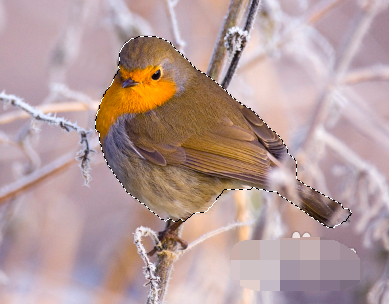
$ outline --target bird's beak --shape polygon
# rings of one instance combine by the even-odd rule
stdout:
[[[122,87],[125,88],[133,87],[137,85],[139,83],[135,81],[134,80],[130,78],[126,80],[122,83]]]

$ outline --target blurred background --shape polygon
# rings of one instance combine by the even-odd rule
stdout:
[[[183,239],[190,243],[206,233],[237,221],[256,219],[256,225],[230,230],[206,241],[185,254],[175,263],[166,300],[170,303],[348,303],[388,303],[388,211],[388,135],[388,63],[388,0],[264,0],[236,75],[227,89],[233,96],[253,109],[280,135],[298,161],[298,178],[340,202],[353,212],[350,221],[334,229],[326,228],[275,194],[262,191],[229,191],[205,214],[195,214],[184,224]],[[57,127],[33,120],[11,105],[0,108],[0,303],[145,303],[148,293],[143,272],[143,263],[133,243],[133,232],[141,225],[160,231],[166,224],[125,192],[105,163],[95,135],[90,138],[97,152],[93,157],[90,184],[86,187],[75,157],[80,146],[77,132],[67,133]],[[21,97],[29,104],[67,119],[86,129],[94,129],[94,120],[99,101],[117,70],[118,52],[125,41],[138,35],[154,35],[165,38],[175,43],[166,1],[150,0],[58,0],[14,1],[0,0],[0,90]],[[354,248],[362,261],[364,272],[361,284],[339,292],[249,292],[230,279],[230,248],[241,239],[273,239],[290,236],[296,231],[337,240],[349,248]],[[186,43],[183,49],[187,58],[202,71],[206,72],[231,0],[179,0],[174,7],[180,38]],[[148,238],[143,242],[148,251],[154,246]]]

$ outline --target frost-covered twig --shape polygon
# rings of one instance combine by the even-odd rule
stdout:
[[[227,53],[225,45],[225,39],[226,35],[230,28],[234,27],[239,23],[244,11],[247,1],[239,0],[232,0],[230,3],[227,14],[225,18],[224,24],[223,24],[211,58],[209,66],[207,70],[207,75],[208,75],[220,83],[220,76],[222,71],[225,64]]]
[[[99,107],[99,102],[95,101],[90,104],[86,104],[85,102],[77,101],[71,101],[69,102],[53,103],[36,106],[35,109],[44,113],[49,113],[72,112],[76,112],[89,110],[95,110]],[[17,120],[29,118],[31,116],[25,111],[18,110],[7,113],[0,116],[0,125],[9,123],[13,122]]]
[[[188,246],[186,250],[177,251],[174,246],[174,242],[169,240],[163,245],[161,245],[157,237],[156,233],[149,228],[144,227],[140,227],[136,230],[134,239],[139,254],[142,258],[145,265],[144,273],[150,287],[150,290],[147,302],[149,304],[163,303],[162,302],[167,291],[167,287],[174,262],[181,256],[208,239],[222,233],[240,227],[251,226],[255,221],[233,223],[210,232],[202,236],[190,244]],[[164,246],[166,247],[158,252],[158,260],[155,265],[151,263],[141,242],[141,238],[146,236],[150,236],[153,240],[156,246],[160,247]],[[175,232],[180,233],[177,229]]]
[[[249,35],[247,31],[244,31],[238,27],[234,27],[230,28],[226,35],[224,39],[225,41],[225,45],[226,49],[229,53],[230,54],[235,54],[237,51],[241,51],[245,46],[249,38]]]
[[[227,88],[233,77],[238,65],[240,59],[247,42],[249,39],[250,32],[252,28],[257,15],[257,12],[260,4],[260,0],[251,0],[244,27],[242,31],[239,34],[241,40],[241,44],[235,44],[241,46],[235,50],[231,61],[225,76],[221,84],[223,88]]]
[[[170,19],[170,26],[174,40],[174,44],[178,50],[182,53],[184,53],[184,48],[186,44],[182,39],[180,33],[176,15],[174,9],[174,7],[177,3],[177,1],[171,0],[164,0],[165,5],[167,13]]]
[[[10,104],[23,110],[27,112],[30,116],[39,121],[58,126],[68,132],[75,131],[79,133],[80,137],[80,142],[84,148],[77,153],[77,158],[80,162],[80,167],[82,171],[82,174],[85,180],[85,185],[89,185],[88,184],[91,178],[89,174],[90,168],[90,159],[91,153],[95,153],[95,150],[90,148],[89,137],[92,132],[91,130],[86,130],[83,128],[79,127],[76,123],[72,123],[63,118],[56,117],[49,114],[45,114],[26,103],[22,99],[18,97],[13,95],[5,94],[5,92],[0,92],[0,101],[2,101],[6,104]]]
[[[141,226],[141,227],[137,228],[134,234],[134,242],[137,248],[137,252],[141,257],[145,265],[144,268],[144,273],[145,277],[148,281],[145,286],[150,285],[150,289],[149,291],[147,303],[156,304],[160,303],[159,298],[161,289],[160,284],[160,278],[156,274],[156,266],[149,259],[146,251],[142,243],[142,237],[150,236],[154,242],[155,246],[159,246],[160,242],[156,233],[150,228]]]
[[[178,259],[177,244],[174,240],[168,239],[162,244],[158,244],[161,249],[158,253],[158,259],[155,265],[155,277],[159,278],[159,285],[158,290],[150,284],[150,292],[147,300],[147,304],[154,304],[159,303],[159,304],[163,303],[163,301],[168,289],[168,285],[173,267],[174,263]],[[180,238],[182,230],[182,225],[177,228],[171,232]],[[157,292],[157,298],[155,297]],[[155,239],[156,245],[157,243]],[[153,288],[155,290],[151,290]]]

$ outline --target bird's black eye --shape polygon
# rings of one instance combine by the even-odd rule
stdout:
[[[151,76],[153,80],[158,80],[161,76],[161,69],[159,69]]]

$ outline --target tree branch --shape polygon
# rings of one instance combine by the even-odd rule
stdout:
[[[137,228],[134,234],[134,242],[137,248],[137,252],[141,257],[145,265],[144,269],[144,273],[145,277],[149,282],[145,284],[150,286],[147,304],[148,303],[155,304],[159,303],[160,286],[159,284],[161,280],[159,276],[156,275],[156,265],[150,262],[148,255],[142,243],[142,237],[150,236],[156,245],[160,244],[158,237],[154,231],[147,227],[140,226],[142,227]]]
[[[158,259],[155,265],[155,277],[159,278],[159,284],[157,287],[150,283],[150,290],[149,295],[147,300],[147,304],[158,304],[163,303],[168,287],[168,281],[169,283],[171,273],[173,269],[174,264],[178,257],[177,247],[177,243],[173,240],[167,239],[160,247],[163,249],[157,252]],[[180,227],[172,232],[180,238],[182,232],[183,226],[178,226]]]
[[[220,83],[220,76],[224,66],[227,54],[227,51],[225,45],[225,39],[227,32],[228,34],[229,29],[239,24],[241,18],[245,9],[245,7],[248,1],[238,0],[232,0],[229,6],[227,14],[223,25],[220,32],[219,37],[214,49],[207,72],[207,76],[208,75]]]
[[[251,1],[243,30],[240,32],[241,42],[235,51],[232,60],[224,78],[221,84],[223,88],[227,88],[233,77],[244,49],[250,37],[250,32],[253,26],[257,13],[260,4],[260,0],[251,0]],[[228,34],[230,34],[230,30],[229,32]]]

